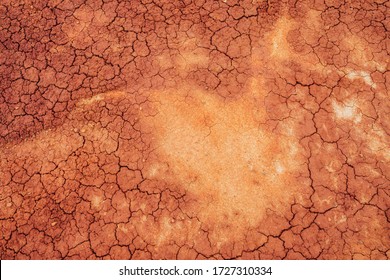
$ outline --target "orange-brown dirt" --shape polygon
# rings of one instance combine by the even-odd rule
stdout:
[[[85,0],[5,0],[0,6],[0,259],[390,259],[390,105],[389,98],[390,2],[383,0],[358,1],[319,0],[313,1],[239,0],[156,0],[115,1]]]

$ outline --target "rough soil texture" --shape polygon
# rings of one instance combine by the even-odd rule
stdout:
[[[340,1],[334,0],[297,1],[255,0],[192,1],[146,0],[123,1],[77,0],[4,0],[0,5],[0,259],[390,259],[390,76],[389,65],[390,35],[390,2],[383,0]]]

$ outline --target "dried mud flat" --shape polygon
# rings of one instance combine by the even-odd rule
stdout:
[[[0,259],[390,259],[390,146],[389,58],[390,40],[389,2],[383,0],[371,1],[270,1],[258,0],[130,1],[68,0],[10,1],[0,2]]]

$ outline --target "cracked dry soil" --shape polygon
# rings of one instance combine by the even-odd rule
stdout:
[[[356,1],[320,0],[313,1],[237,0],[189,0],[175,1],[161,0],[109,1],[93,0],[4,0],[0,7],[0,259],[390,259],[390,253],[390,117],[389,87],[390,2],[383,0]]]

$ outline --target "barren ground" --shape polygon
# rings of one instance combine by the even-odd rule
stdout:
[[[151,1],[49,0],[29,1],[4,0],[0,5],[0,259],[390,259],[390,105],[389,98],[390,2],[383,0],[357,1],[317,0],[313,1],[235,0]]]

